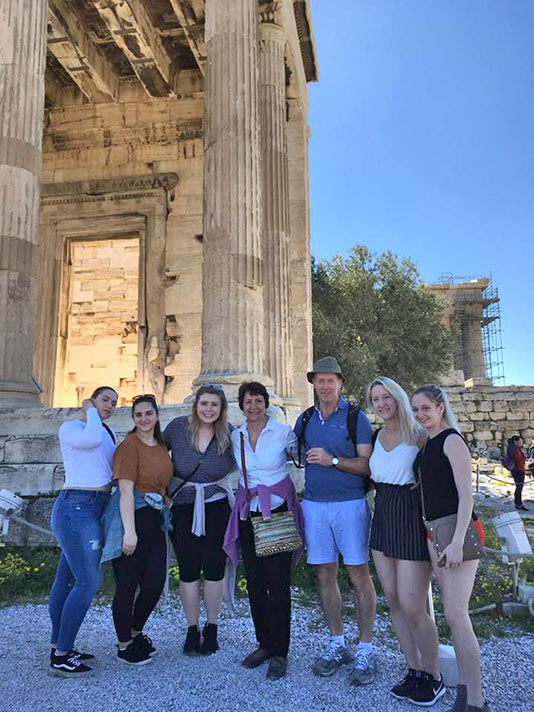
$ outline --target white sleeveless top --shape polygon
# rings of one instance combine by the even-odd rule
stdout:
[[[395,485],[404,485],[416,483],[412,467],[417,454],[419,450],[418,446],[401,443],[390,451],[386,451],[383,447],[378,436],[376,439],[374,449],[369,461],[371,475],[371,479],[377,483],[385,483]]]

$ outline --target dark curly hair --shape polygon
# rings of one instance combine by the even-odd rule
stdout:
[[[263,384],[254,381],[250,382],[244,382],[239,386],[238,395],[238,401],[240,409],[243,411],[243,404],[245,396],[249,394],[263,397],[265,402],[265,407],[268,408],[269,404],[269,396],[267,390]]]

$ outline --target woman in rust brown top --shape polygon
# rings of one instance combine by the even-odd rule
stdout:
[[[164,586],[166,575],[166,540],[164,528],[165,491],[171,477],[173,469],[160,427],[158,410],[155,398],[149,394],[135,397],[132,405],[133,429],[115,451],[113,466],[113,477],[118,483],[120,494],[120,514],[124,531],[121,556],[113,560],[116,590],[113,602],[113,617],[118,640],[117,659],[130,664],[142,665],[151,661],[151,656],[155,650],[149,637],[143,634],[143,627],[158,602]]]

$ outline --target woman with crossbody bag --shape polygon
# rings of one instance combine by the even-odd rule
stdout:
[[[222,387],[218,384],[203,383],[196,393],[190,416],[182,416],[171,420],[164,433],[167,445],[171,450],[174,473],[168,492],[172,502],[171,512],[173,527],[171,538],[177,558],[180,576],[180,592],[188,626],[182,653],[189,656],[214,654],[219,649],[218,636],[218,618],[222,604],[227,556],[223,549],[223,540],[234,497],[228,476],[235,466],[227,415],[228,404]],[[207,619],[201,634],[199,625],[201,590],[201,574],[204,579],[204,597]]]
[[[483,531],[473,511],[471,456],[459,429],[445,392],[435,385],[427,384],[416,389],[412,398],[412,407],[416,419],[428,432],[429,438],[422,452],[418,466],[424,522],[428,532],[428,543],[432,566],[437,578],[443,599],[445,617],[451,631],[458,664],[459,680],[456,699],[451,712],[488,712],[489,708],[482,695],[479,646],[468,614],[468,608],[480,557],[483,553]]]
[[[267,679],[277,679],[286,675],[290,636],[290,616],[291,608],[290,585],[292,555],[302,547],[303,517],[294,486],[288,472],[286,451],[290,450],[297,441],[290,425],[280,423],[268,415],[269,397],[264,385],[256,382],[241,383],[239,390],[239,405],[245,416],[243,425],[231,433],[234,455],[240,471],[240,479],[234,507],[231,514],[225,537],[224,547],[232,561],[237,562],[237,545],[241,544],[251,610],[258,647],[241,661],[244,667],[255,668],[269,660]]]

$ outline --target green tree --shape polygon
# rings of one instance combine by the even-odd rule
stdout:
[[[314,359],[330,354],[338,358],[346,378],[345,391],[362,402],[367,384],[377,375],[387,375],[401,384],[409,392],[420,383],[435,381],[450,369],[455,335],[442,322],[445,303],[425,288],[414,264],[408,259],[399,260],[394,253],[372,254],[366,246],[355,245],[346,257],[338,254],[329,260],[314,261],[312,269]]]

